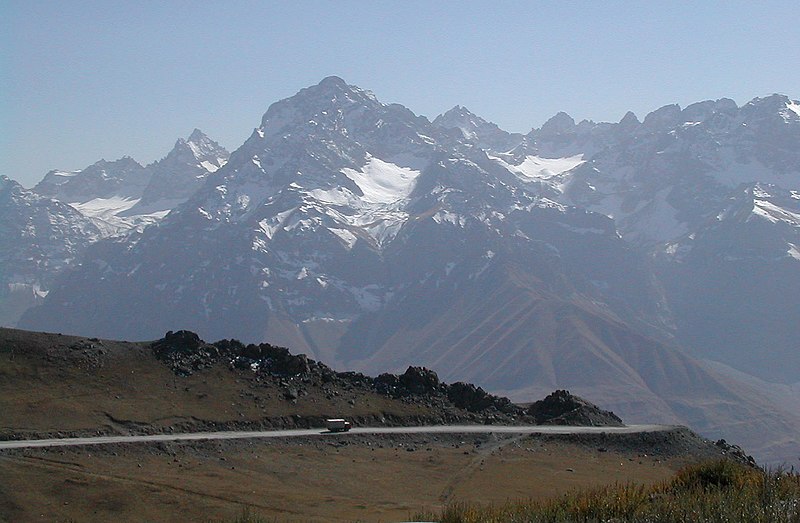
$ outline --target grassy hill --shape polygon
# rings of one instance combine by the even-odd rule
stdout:
[[[438,513],[457,503],[495,504],[511,499],[546,499],[579,488],[595,488],[617,482],[651,486],[667,480],[685,465],[720,456],[741,457],[733,447],[704,440],[685,428],[655,433],[618,435],[534,436],[491,434],[471,435],[338,435],[309,438],[116,445],[0,451],[0,521],[98,521],[125,520],[168,521],[232,521],[245,512],[274,521],[399,521],[420,513]],[[429,370],[412,366],[402,375],[369,376],[337,371],[279,347],[246,345],[230,339],[210,344],[183,330],[152,342],[125,342],[0,329],[0,438],[168,432],[190,430],[321,426],[324,417],[343,416],[361,425],[444,423],[541,423],[617,425],[620,419],[562,390],[530,405],[516,405],[467,383],[444,384]]]

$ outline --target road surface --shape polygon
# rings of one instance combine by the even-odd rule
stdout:
[[[464,434],[489,433],[514,434],[593,434],[598,433],[621,434],[664,431],[676,428],[672,425],[631,425],[620,427],[566,426],[517,426],[483,425],[421,426],[411,427],[356,427],[345,433],[332,433],[323,429],[306,429],[263,431],[229,431],[127,436],[107,436],[52,439],[0,441],[0,450],[43,447],[76,446],[121,443],[136,443],[205,440],[276,438],[284,438],[318,436],[340,436],[350,434]]]

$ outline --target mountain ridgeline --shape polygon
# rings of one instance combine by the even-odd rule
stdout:
[[[333,366],[377,374],[424,364],[449,381],[470,381],[520,401],[566,387],[633,421],[683,422],[708,435],[740,441],[759,459],[782,460],[800,451],[800,411],[781,393],[800,373],[800,103],[777,94],[741,105],[726,99],[659,108],[641,121],[630,112],[619,123],[578,122],[563,112],[528,134],[508,133],[459,106],[431,121],[400,105],[382,103],[372,93],[332,77],[270,106],[252,135],[229,156],[216,151],[199,161],[200,145],[171,155],[149,169],[150,177],[106,190],[96,174],[66,177],[76,188],[61,187],[62,199],[78,210],[105,208],[90,195],[108,202],[126,186],[128,207],[105,217],[117,229],[84,248],[48,285],[46,298],[16,323],[22,328],[126,339],[153,339],[174,328],[192,329],[206,339],[239,338],[285,345]],[[195,186],[163,175],[156,186],[158,168],[187,156],[206,170],[190,176]]]

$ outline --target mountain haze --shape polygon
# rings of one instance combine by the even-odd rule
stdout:
[[[180,202],[154,226],[93,243],[75,265],[63,272],[42,305],[25,313],[19,327],[122,339],[154,339],[175,328],[189,328],[207,339],[234,338],[285,345],[332,365],[379,373],[424,363],[449,381],[469,380],[521,400],[557,388],[570,388],[633,421],[681,421],[706,434],[740,442],[761,459],[783,459],[799,449],[800,411],[776,403],[770,394],[698,360],[705,356],[768,381],[795,381],[800,367],[798,228],[800,224],[800,104],[778,94],[739,106],[725,99],[681,107],[666,106],[640,120],[630,112],[619,123],[576,122],[563,112],[526,135],[508,133],[459,106],[430,122],[399,105],[382,103],[370,92],[331,77],[269,107],[253,134],[226,161],[210,147],[205,173],[187,176]],[[132,209],[159,198],[154,166]]]

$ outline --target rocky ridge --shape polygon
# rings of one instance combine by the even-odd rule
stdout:
[[[385,373],[373,378],[357,372],[336,372],[329,367],[302,354],[292,355],[288,349],[264,343],[246,345],[236,340],[223,340],[213,343],[206,343],[195,333],[188,331],[170,331],[161,339],[150,344],[155,356],[179,376],[187,376],[218,364],[226,365],[233,371],[254,373],[260,380],[277,382],[283,389],[284,397],[290,402],[307,393],[309,388],[321,388],[329,395],[336,395],[342,390],[375,392],[404,402],[420,404],[438,410],[443,420],[450,422],[466,421],[484,423],[526,423],[568,425],[621,426],[623,421],[619,417],[563,390],[557,391],[545,398],[526,407],[514,404],[509,399],[490,394],[480,387],[467,383],[459,382],[448,384],[440,381],[436,373],[423,367],[410,366],[402,375]]]

